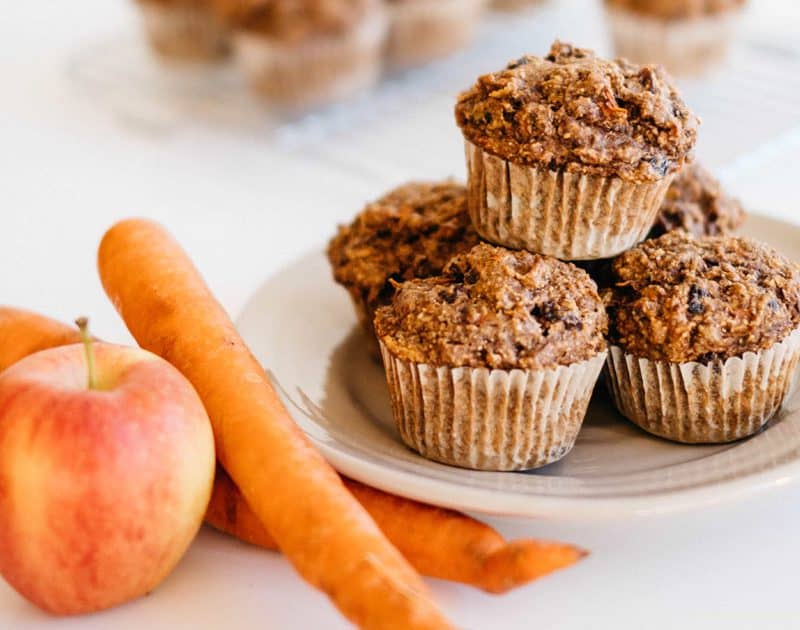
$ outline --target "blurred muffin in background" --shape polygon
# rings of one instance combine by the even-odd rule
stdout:
[[[739,201],[725,194],[718,180],[699,164],[692,164],[685,167],[672,182],[649,236],[653,238],[674,230],[682,230],[697,237],[727,235],[739,228],[745,220],[745,212]]]
[[[726,54],[746,0],[605,0],[609,24],[617,55],[638,63],[662,63],[673,74],[691,75],[700,73],[721,61]]]
[[[217,0],[222,15],[233,31],[233,45],[237,60],[255,92],[271,104],[282,108],[303,109],[324,105],[374,84],[379,77],[386,26],[385,12],[379,0]]]
[[[486,0],[387,0],[390,23],[387,51],[388,63],[395,68],[405,68],[419,65],[461,49],[468,45],[475,34]]]
[[[491,0],[491,8],[500,11],[506,11],[511,12],[524,10],[534,6],[545,4],[549,0]]]
[[[151,47],[158,55],[165,59],[183,61],[211,61],[225,58],[230,52],[229,30],[213,9],[212,0],[137,0],[136,4],[140,8],[147,37]]]

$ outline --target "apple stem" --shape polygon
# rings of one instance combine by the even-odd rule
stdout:
[[[92,345],[93,341],[89,331],[89,321],[87,317],[81,317],[76,319],[75,323],[79,328],[86,355],[88,378],[88,388],[91,390],[96,389],[96,378],[94,354]]]

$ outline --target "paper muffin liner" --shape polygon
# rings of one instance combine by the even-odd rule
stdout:
[[[564,260],[591,260],[613,257],[644,240],[651,228],[673,176],[668,175],[654,182],[630,182],[617,177],[604,177],[514,164],[491,154],[465,140],[468,180],[468,206],[473,225],[484,239],[503,246],[549,255]]]
[[[758,353],[748,352],[741,356],[705,365],[697,362],[675,363],[639,358],[625,352],[619,346],[610,346],[606,372],[607,385],[615,405],[622,415],[646,431],[671,440],[686,443],[724,443],[747,437],[759,431],[780,408],[792,382],[800,355],[800,328],[780,343]]]
[[[435,366],[405,361],[395,356],[380,342],[394,418],[402,439],[406,445],[428,459],[469,469],[505,471],[537,468],[561,459],[572,449],[582,424],[593,389],[605,361],[606,351],[586,361],[547,370],[505,370],[482,368]]]
[[[622,9],[606,7],[607,19],[611,33],[616,55],[640,64],[649,63],[661,63],[673,74],[686,75],[698,74],[723,60],[726,55],[741,18],[741,9],[736,8],[699,18],[676,20],[662,20]]]
[[[386,50],[388,63],[395,68],[405,68],[421,64],[446,55],[467,46],[475,34],[486,0],[439,0],[435,3],[428,0],[405,0],[389,5],[389,32]]]
[[[386,18],[382,10],[377,10],[348,33],[333,37],[321,37],[297,44],[287,44],[260,34],[240,31],[234,33],[234,44],[237,60],[255,93],[273,105],[294,109],[310,108],[330,103],[373,85],[377,80],[381,71],[382,49],[386,31]]]
[[[144,26],[148,40],[153,50],[166,59],[193,61],[211,61],[223,59],[230,53],[230,33],[226,26],[210,11],[200,6],[175,6],[153,2],[142,1],[138,3],[141,10]]]

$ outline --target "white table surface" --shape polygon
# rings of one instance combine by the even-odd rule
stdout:
[[[114,114],[70,80],[65,67],[84,43],[132,32],[135,15],[127,3],[90,0],[77,3],[50,1],[6,5],[0,25],[0,139],[0,199],[0,300],[69,320],[80,314],[90,315],[97,335],[122,342],[130,339],[102,292],[95,269],[96,246],[103,231],[116,219],[133,215],[153,217],[167,225],[185,245],[225,306],[235,315],[265,277],[307,249],[323,242],[334,228],[401,173],[371,179],[333,164],[278,153],[261,135],[230,134],[215,129],[191,128],[173,134],[153,133]],[[493,523],[509,536],[537,536],[574,541],[593,551],[591,557],[576,567],[502,597],[487,596],[469,588],[430,580],[434,594],[457,625],[467,628],[800,628],[800,607],[796,596],[800,555],[800,484],[790,483],[756,497],[687,514],[600,523],[562,522]],[[40,613],[0,582],[0,628],[341,628],[348,627],[323,596],[306,586],[279,555],[259,551],[205,529],[174,573],[149,597],[103,614],[57,621]],[[750,160],[723,171],[726,183],[751,209],[797,221],[796,158],[800,138],[796,132]],[[797,29],[778,15],[794,3],[763,0],[762,16],[790,33]]]

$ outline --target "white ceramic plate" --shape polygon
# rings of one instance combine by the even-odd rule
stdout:
[[[596,394],[575,448],[564,460],[533,472],[501,473],[470,471],[431,462],[404,447],[394,429],[382,368],[368,356],[346,291],[333,283],[328,265],[321,251],[306,255],[268,281],[251,300],[238,321],[242,335],[281,388],[292,415],[340,472],[376,487],[422,501],[463,510],[525,517],[598,517],[660,512],[697,507],[791,480],[800,474],[800,395],[795,387],[783,409],[764,431],[746,441],[720,446],[684,446],[656,438],[634,427],[613,410],[601,389]],[[751,217],[744,232],[771,244],[796,260],[800,260],[800,227],[760,217]]]

